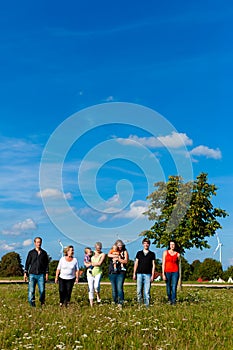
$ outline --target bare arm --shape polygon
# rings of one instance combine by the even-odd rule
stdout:
[[[136,259],[134,265],[133,278],[135,281],[136,279],[136,274],[138,266],[138,259]]]
[[[79,270],[76,270],[76,278],[75,283],[78,283],[79,281]]]
[[[124,253],[124,259],[122,259],[119,255],[119,257],[118,261],[122,264],[127,264],[129,259],[129,256],[127,250],[125,250]]]
[[[57,269],[56,272],[55,283],[59,282],[58,281],[58,278],[60,274],[60,269]]]
[[[162,261],[162,277],[164,281],[166,280],[165,271],[165,260],[167,253],[167,252],[166,250],[163,254]]]
[[[107,256],[110,258],[114,258],[119,259],[119,254],[113,253],[109,253],[112,251],[110,250]]]
[[[153,260],[152,263],[152,270],[151,281],[152,283],[154,279],[155,269],[156,265],[155,264],[155,260]]]
[[[92,266],[101,266],[105,259],[106,254],[102,253],[101,258],[99,262],[92,262]]]
[[[85,267],[87,267],[87,268],[93,265],[92,264],[91,262],[84,262]]]

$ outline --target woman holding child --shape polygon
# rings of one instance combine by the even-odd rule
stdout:
[[[92,256],[92,252],[90,248],[86,248],[85,251],[84,264],[87,269],[88,290],[90,306],[93,306],[94,300],[94,293],[96,293],[97,297],[97,302],[99,303],[101,302],[100,295],[100,282],[102,275],[102,265],[104,261],[105,257],[105,255],[102,251],[102,243],[100,242],[96,242],[95,247],[95,251],[93,255]]]
[[[119,305],[119,307],[122,307],[124,300],[124,292],[123,288],[126,272],[126,265],[128,262],[129,258],[128,253],[122,240],[117,240],[110,251],[109,250],[108,257],[110,258],[109,271],[109,278],[111,283],[112,289],[112,296],[114,303]]]

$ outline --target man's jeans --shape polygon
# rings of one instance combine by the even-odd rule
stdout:
[[[177,286],[179,278],[179,272],[167,272],[165,273],[166,279],[166,287],[168,299],[170,303],[175,304],[176,302],[176,296]]]
[[[31,306],[35,306],[35,292],[36,284],[38,284],[39,294],[40,295],[39,299],[41,303],[41,305],[43,305],[45,301],[45,275],[43,274],[35,275],[37,274],[29,274],[28,294],[28,299],[29,303]]]
[[[144,296],[144,304],[147,306],[149,306],[150,300],[150,296],[151,278],[151,274],[144,274],[138,273],[137,276],[137,299],[139,303],[141,303]]]
[[[114,302],[119,304],[123,304],[124,300],[124,293],[123,286],[125,278],[125,273],[112,273],[114,274],[109,274],[109,278],[111,283],[112,291],[112,297]]]

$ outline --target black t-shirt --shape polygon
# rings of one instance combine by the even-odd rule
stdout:
[[[147,274],[151,274],[152,272],[152,263],[155,259],[155,253],[150,251],[145,255],[143,251],[143,250],[137,252],[136,259],[138,259],[138,262],[137,273]]]

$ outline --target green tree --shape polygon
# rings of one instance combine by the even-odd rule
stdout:
[[[233,266],[231,266],[233,265],[229,266],[227,270],[223,272],[223,279],[227,282],[230,277],[233,279]]]
[[[156,272],[161,273],[162,273],[162,261],[160,259],[156,259],[155,261],[156,269],[155,267]]]
[[[223,273],[222,266],[220,262],[215,260],[211,258],[207,258],[200,264],[199,269],[199,277],[203,279],[204,280],[212,280],[216,278],[222,277]]]
[[[5,277],[22,276],[23,274],[23,267],[21,263],[21,258],[19,254],[15,252],[9,252],[2,257],[0,263],[0,276]]]
[[[54,278],[56,274],[56,270],[59,262],[59,260],[54,260],[50,259],[49,266],[49,276],[53,278]]]
[[[182,256],[181,257],[181,262],[182,276],[182,280],[184,281],[188,281],[190,279],[191,273],[191,267],[187,260]]]
[[[194,281],[198,279],[200,277],[199,272],[199,268],[201,264],[200,260],[194,260],[191,265],[191,280]]]
[[[221,217],[225,217],[228,215],[226,211],[219,208],[214,208],[211,202],[212,197],[216,195],[217,187],[212,184],[208,184],[207,179],[207,174],[201,173],[195,181],[184,183],[180,176],[169,176],[168,182],[158,182],[154,184],[156,190],[147,197],[151,202],[148,209],[144,214],[151,220],[155,221],[154,226],[140,234],[154,240],[153,242],[158,248],[167,246],[170,239],[175,240],[181,249],[181,253],[184,253],[185,249],[189,249],[194,247],[202,249],[210,247],[206,238],[214,235],[218,229],[222,228],[216,218]]]

